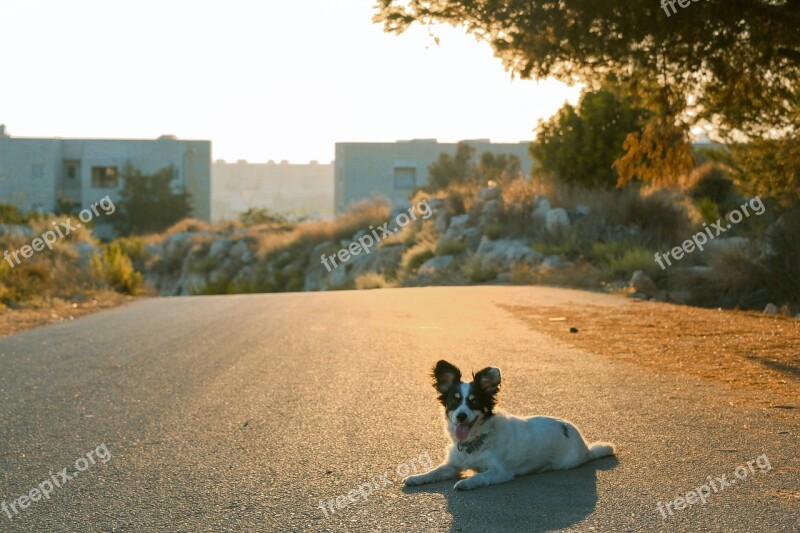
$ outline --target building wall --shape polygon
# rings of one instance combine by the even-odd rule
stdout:
[[[385,197],[394,203],[401,203],[406,201],[415,188],[428,184],[428,168],[443,152],[455,156],[457,143],[439,143],[435,140],[424,139],[391,143],[336,143],[335,178],[335,213],[341,213],[354,201],[377,196]],[[532,161],[528,151],[529,142],[511,143],[492,143],[487,140],[470,140],[465,141],[476,150],[475,157],[479,157],[482,152],[514,154],[520,158],[523,175],[530,175]]]
[[[100,187],[92,184],[92,168],[113,167],[121,173],[127,162],[147,174],[171,166],[175,169],[175,185],[184,185],[191,196],[194,217],[210,221],[211,185],[210,171],[211,159],[211,141],[185,141],[166,136],[155,140],[48,139],[35,139],[0,136],[0,201],[14,204],[25,210],[55,211],[60,196],[76,200],[81,207],[86,207],[108,194],[116,203],[122,186],[122,178],[112,187]],[[68,175],[68,166],[75,167],[74,175]]]
[[[333,216],[333,164],[321,164],[313,161],[309,164],[270,163],[249,163],[245,161],[230,163],[223,161],[215,161],[212,166],[212,184],[214,193],[212,199],[212,219],[216,221],[236,219],[240,214],[251,208],[264,208],[270,212],[291,218],[307,217],[312,218],[328,218]]]
[[[51,211],[55,207],[56,189],[55,175],[60,172],[61,162],[59,142],[55,140],[43,139],[12,139],[0,135],[0,202],[15,205],[26,211],[34,210]]]

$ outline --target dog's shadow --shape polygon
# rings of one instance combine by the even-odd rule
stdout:
[[[586,464],[574,469],[520,476],[510,482],[464,492],[453,490],[454,480],[416,487],[404,487],[403,491],[408,494],[424,492],[443,494],[448,501],[448,510],[452,516],[451,532],[492,531],[498,530],[507,531],[543,532],[567,528],[583,520],[594,511],[597,501],[597,471],[614,469],[619,463],[616,457],[607,457]]]

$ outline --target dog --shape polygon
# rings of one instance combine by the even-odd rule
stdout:
[[[460,369],[441,359],[433,369],[434,386],[445,409],[446,430],[453,442],[448,446],[446,459],[443,464],[425,473],[407,477],[403,481],[406,486],[415,486],[458,478],[463,470],[473,470],[479,472],[454,484],[455,490],[469,490],[510,481],[519,475],[537,472],[571,469],[594,459],[616,454],[614,445],[604,442],[588,443],[576,426],[569,422],[555,418],[543,416],[520,418],[495,410],[501,379],[500,368],[488,367],[473,375],[473,382],[463,383]]]

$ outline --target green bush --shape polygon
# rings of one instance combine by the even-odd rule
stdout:
[[[7,224],[23,224],[27,222],[27,218],[20,212],[18,207],[14,205],[0,203],[0,223]]]
[[[146,266],[148,261],[152,258],[153,254],[146,249],[144,241],[138,237],[121,237],[114,241],[119,247],[122,253],[131,259],[135,269],[142,272]]]
[[[113,242],[102,247],[102,253],[94,256],[94,261],[95,267],[103,280],[116,291],[132,295],[138,294],[140,292],[143,280],[142,274],[136,271],[133,266],[131,259],[124,253],[118,243]]]
[[[465,276],[474,283],[482,283],[496,278],[499,272],[496,268],[490,266],[485,268],[482,263],[481,258],[477,256],[472,256],[465,264],[462,270]]]
[[[405,273],[413,273],[424,263],[435,256],[433,246],[430,242],[425,241],[417,244],[407,249],[403,255],[401,261],[402,268]]]
[[[0,264],[0,302],[6,305],[28,301],[38,297],[45,297],[53,290],[55,283],[54,271],[42,263],[22,263],[12,268]]]
[[[592,248],[592,259],[608,276],[628,280],[636,270],[641,270],[651,276],[657,274],[658,268],[654,260],[654,253],[643,247],[630,242],[595,242]]]

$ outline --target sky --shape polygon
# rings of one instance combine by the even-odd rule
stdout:
[[[13,137],[154,138],[167,133],[183,139],[211,139],[214,159],[254,161],[327,162],[333,160],[335,142],[391,142],[402,139],[435,138],[445,142],[486,137],[498,143],[531,140],[538,119],[549,117],[567,101],[575,104],[581,88],[550,80],[536,81],[513,79],[485,42],[478,42],[461,29],[445,26],[417,27],[399,36],[384,33],[382,27],[371,22],[374,0],[272,0],[182,1],[0,0],[0,122]]]

